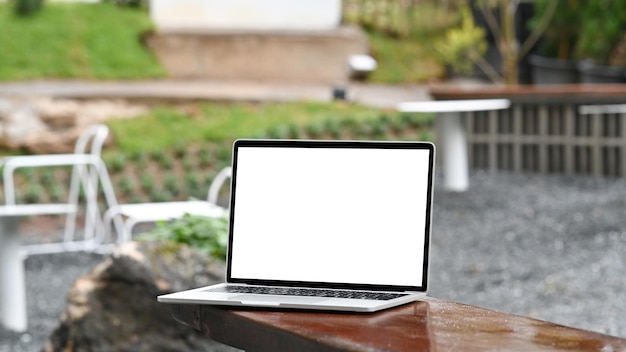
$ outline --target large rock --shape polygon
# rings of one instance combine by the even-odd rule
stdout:
[[[47,126],[41,120],[38,115],[35,107],[31,102],[23,101],[0,100],[0,146],[11,149],[18,149],[24,147],[26,139],[31,135],[39,134],[48,130]]]
[[[56,99],[36,97],[24,97],[11,99],[0,98],[0,147],[15,150],[24,149],[34,154],[73,153],[75,141],[88,125],[103,123],[109,119],[131,118],[147,113],[147,106],[131,104],[122,100],[105,99],[84,101],[65,99]]]
[[[224,264],[210,259],[187,247],[147,242],[131,242],[120,247],[106,260],[85,276],[77,280],[68,295],[68,303],[59,325],[52,334],[43,351],[182,351],[233,350],[228,347],[212,341],[191,328],[179,323],[172,318],[170,306],[156,302],[156,295],[206,285],[223,280]]]

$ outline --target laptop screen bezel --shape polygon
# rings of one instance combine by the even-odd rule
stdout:
[[[227,262],[226,283],[275,286],[324,288],[339,289],[350,289],[380,291],[404,291],[427,292],[430,257],[430,251],[434,173],[435,148],[432,143],[419,141],[387,141],[335,140],[286,140],[264,139],[238,139],[233,143],[229,228],[227,256]],[[231,273],[232,263],[232,248],[234,235],[233,231],[235,215],[235,197],[237,185],[237,168],[239,148],[247,147],[264,148],[349,148],[366,149],[414,149],[429,150],[427,200],[426,209],[423,269],[421,286],[408,286],[323,282],[299,281],[272,280],[245,278],[233,278]]]

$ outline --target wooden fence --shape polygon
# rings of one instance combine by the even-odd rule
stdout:
[[[456,99],[506,98],[513,103],[509,110],[487,112],[465,113],[464,120],[467,136],[470,168],[494,171],[503,170],[522,172],[557,173],[621,177],[626,176],[626,113],[581,113],[580,106],[589,105],[626,104],[626,85],[562,85],[558,86],[535,86],[493,87],[468,90],[444,88],[436,88],[431,91],[432,97],[439,100]]]

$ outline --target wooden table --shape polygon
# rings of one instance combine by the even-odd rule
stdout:
[[[400,103],[397,108],[400,112],[423,113],[438,113],[435,123],[438,134],[441,140],[437,141],[441,148],[443,156],[444,186],[445,190],[461,192],[467,190],[469,183],[469,173],[467,145],[465,132],[461,122],[461,113],[466,112],[501,110],[510,108],[510,101],[506,99],[481,99],[469,100],[452,100],[409,102]]]
[[[626,340],[601,334],[562,326],[547,322],[457,303],[428,298],[422,301],[372,314],[356,314],[292,311],[239,309],[205,305],[173,305],[173,315],[179,321],[201,331],[214,340],[249,351],[473,351],[487,351],[491,350],[508,351],[626,351]]]

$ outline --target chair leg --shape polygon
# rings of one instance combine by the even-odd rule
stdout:
[[[68,203],[76,205],[76,211],[68,214],[66,217],[66,222],[64,236],[64,242],[70,242],[73,240],[75,231],[78,206],[79,191],[80,185],[81,171],[78,169],[83,167],[79,166],[74,166],[72,170],[72,174],[70,182],[70,188],[68,198]]]

